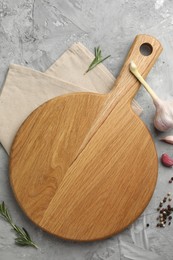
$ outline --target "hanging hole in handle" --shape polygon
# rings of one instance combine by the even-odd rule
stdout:
[[[140,47],[140,53],[145,56],[147,56],[151,55],[151,54],[153,50],[153,48],[151,44],[147,43],[143,43]]]

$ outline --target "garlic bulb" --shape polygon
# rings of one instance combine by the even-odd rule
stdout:
[[[162,101],[158,104],[159,103],[155,104],[156,108],[156,113],[154,119],[154,126],[159,130],[163,132],[171,129],[172,127],[173,129],[173,102]]]
[[[173,128],[173,102],[164,101],[159,98],[146,82],[138,71],[137,67],[133,61],[130,64],[130,70],[141,83],[143,85],[150,95],[152,97],[154,105],[155,105],[156,111],[154,119],[154,125],[158,130],[163,132]]]

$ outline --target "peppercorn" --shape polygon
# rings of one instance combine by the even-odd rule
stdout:
[[[147,222],[146,226],[149,227],[149,224]]]
[[[171,221],[173,218],[171,215],[173,214],[173,206],[170,205],[170,204],[163,206],[163,203],[166,203],[168,200],[168,203],[172,201],[173,201],[173,198],[169,197],[171,196],[171,192],[168,192],[164,198],[159,202],[159,206],[157,208],[158,213],[159,213],[157,218],[158,224],[157,222],[156,227],[160,227],[162,228],[166,227],[166,223],[167,225],[171,225]],[[172,183],[173,181],[173,176],[169,181],[169,183]],[[148,227],[149,225],[147,224],[146,226]]]
[[[172,180],[169,180],[169,183],[172,183]]]

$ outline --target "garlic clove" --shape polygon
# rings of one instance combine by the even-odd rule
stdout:
[[[163,155],[162,153],[161,160],[162,164],[167,167],[172,167],[173,165],[173,160],[168,154],[164,153]]]
[[[173,136],[167,136],[160,138],[160,140],[170,144],[173,144]]]
[[[161,100],[151,88],[148,84],[143,78],[139,72],[135,63],[132,61],[130,64],[130,70],[134,75],[141,83],[143,85],[150,95],[152,97],[154,105],[155,105],[156,111],[154,119],[154,124],[155,128],[162,132],[167,131],[173,128],[173,102],[169,102]]]

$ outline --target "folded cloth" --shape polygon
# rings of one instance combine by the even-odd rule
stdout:
[[[9,69],[0,97],[0,141],[4,148],[9,153],[14,138],[17,131],[22,123],[33,110],[43,103],[52,98],[61,95],[73,92],[96,92],[105,93],[109,91],[114,84],[115,79],[103,64],[99,64],[95,69],[84,75],[84,73],[94,57],[81,43],[75,43],[44,73],[36,71],[35,70],[18,65],[10,65]],[[142,111],[141,107],[133,99],[132,106],[133,110],[139,115]]]

